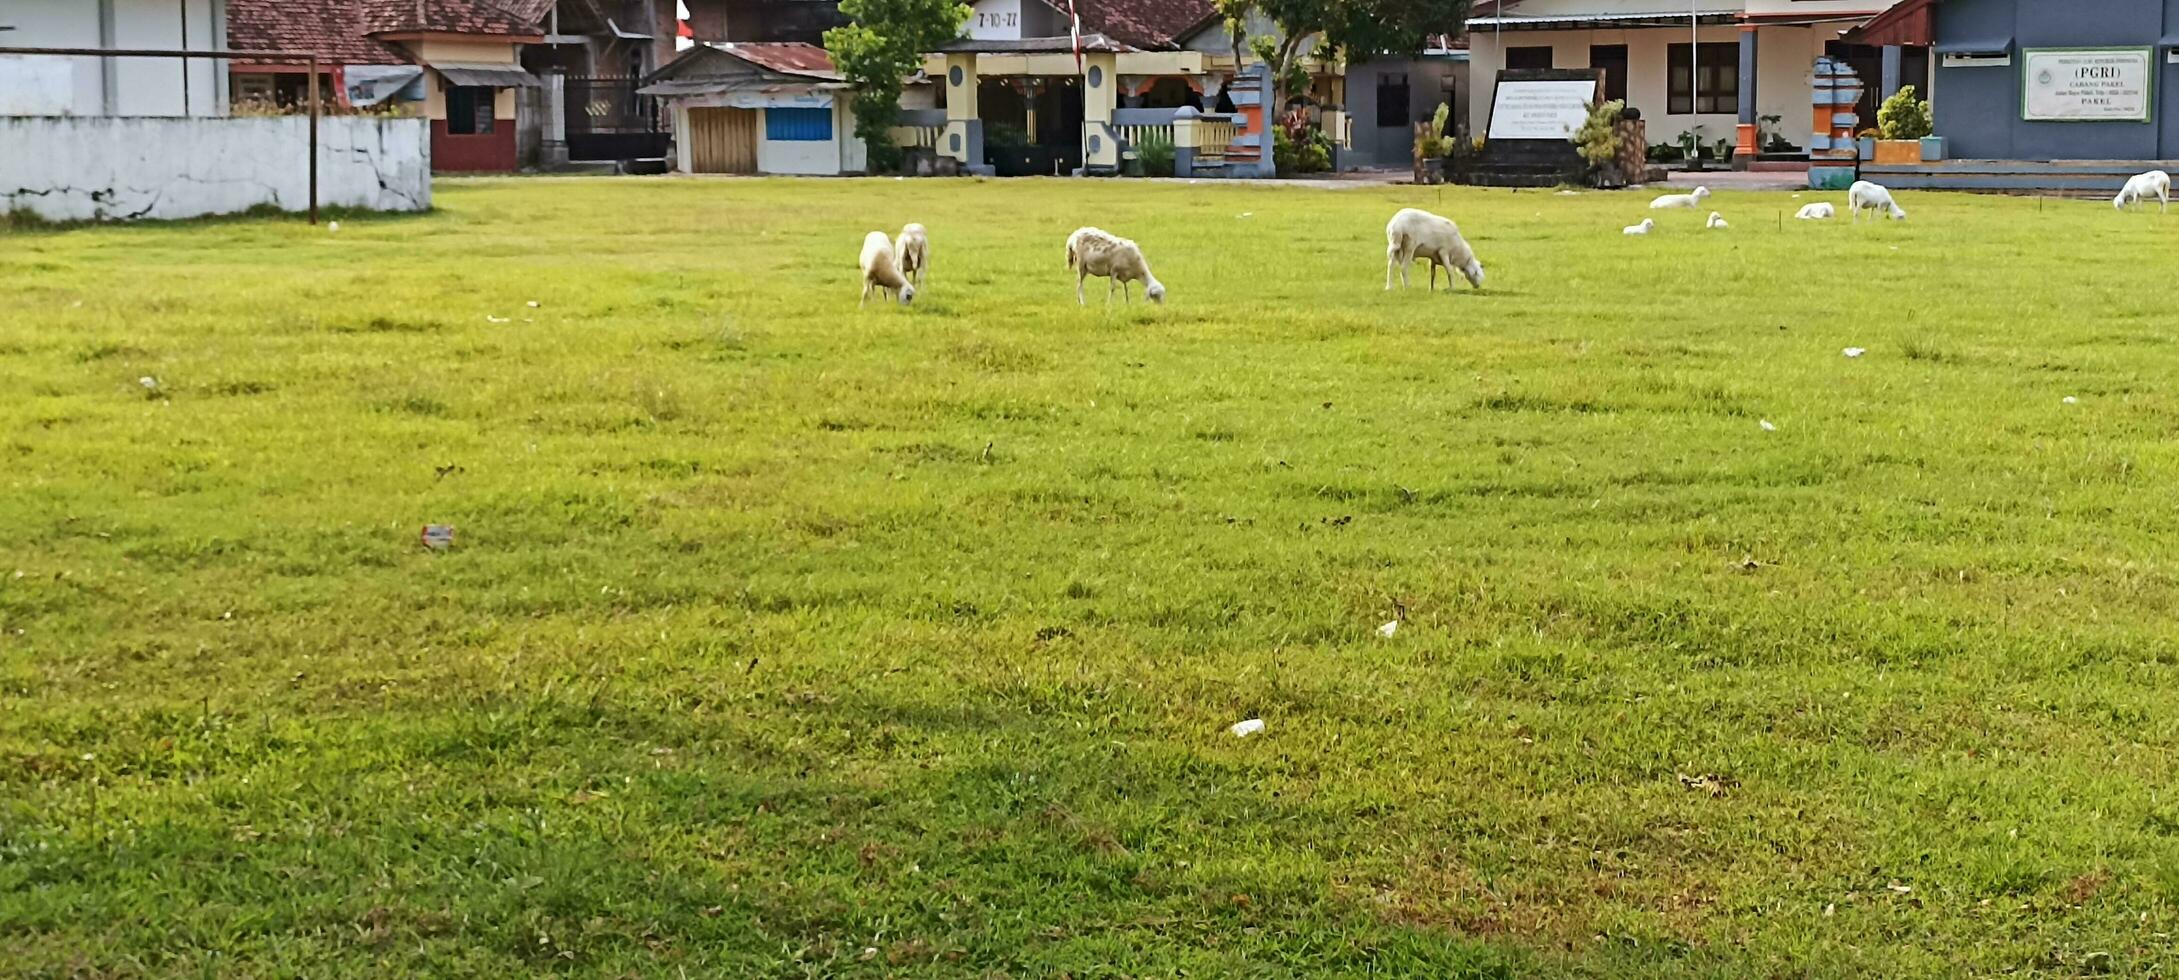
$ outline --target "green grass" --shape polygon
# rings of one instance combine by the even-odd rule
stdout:
[[[0,239],[0,973],[34,976],[988,975],[1863,976],[2169,974],[2179,925],[2179,566],[2179,327],[2160,265],[2179,245],[2179,223],[2093,204],[1906,193],[1907,224],[1793,223],[1787,194],[1719,193],[1728,233],[1676,212],[1646,241],[1617,233],[1646,213],[1636,195],[1029,181],[678,181],[624,179],[445,183],[434,215],[346,221],[337,235],[287,219],[28,231]],[[1381,292],[1384,220],[1410,203],[1461,221],[1491,273],[1482,293]],[[1165,307],[1075,307],[1061,241],[1084,222],[1137,238],[1171,292]],[[854,305],[861,232],[928,224],[935,272],[914,308]],[[424,523],[458,526],[449,554],[418,546]],[[1267,732],[1242,741],[1224,728],[1257,715]],[[1384,640],[1395,599],[1412,619]]]

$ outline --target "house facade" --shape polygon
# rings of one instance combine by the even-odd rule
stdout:
[[[0,116],[219,116],[228,112],[227,72],[220,61],[207,59],[0,56]],[[0,7],[1,46],[226,51],[227,0],[7,0]]]
[[[2179,81],[2179,0],[2072,0],[2063,4],[2029,0],[1903,0],[1895,9],[1872,21],[1860,32],[1870,41],[1907,46],[1927,45],[1935,54],[1931,99],[1935,134],[1944,138],[1948,157],[1994,161],[2138,161],[2179,159],[2179,101],[2170,96]],[[2023,178],[1993,172],[1980,186],[2024,187]],[[2135,167],[2119,167],[2095,179],[2109,183]]]
[[[1641,112],[1652,142],[1674,142],[1682,132],[1694,134],[1705,147],[1728,139],[1738,155],[1759,153],[1768,117],[1778,117],[1775,131],[1796,144],[1805,144],[1813,94],[1812,69],[1817,59],[1827,55],[1865,67],[1871,81],[1861,114],[1873,125],[1875,103],[1890,92],[1876,82],[1886,64],[1893,65],[1892,81],[1914,81],[1911,66],[1901,67],[1900,53],[1846,43],[1841,36],[1889,7],[1893,0],[1697,0],[1681,6],[1650,0],[1482,0],[1468,24],[1473,85],[1468,114],[1476,133],[1488,132],[1495,77],[1500,69],[1596,68],[1602,70],[1605,99],[1622,99]]]
[[[866,146],[853,136],[852,96],[824,49],[801,42],[724,42],[694,46],[648,80],[640,93],[665,101],[676,134],[674,170],[685,173],[826,175],[859,172],[865,168]]]

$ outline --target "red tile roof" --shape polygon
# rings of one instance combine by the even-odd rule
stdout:
[[[362,10],[358,4],[336,0],[229,0],[227,17],[228,45],[232,49],[281,51],[299,54],[314,54],[332,64],[403,64],[408,60],[393,49],[367,36]]]
[[[836,75],[835,67],[828,53],[821,47],[799,42],[757,43],[738,42],[721,45],[725,50],[750,62],[774,71],[790,74],[819,74]]]
[[[526,36],[542,34],[542,21],[555,0],[363,0],[353,5],[361,8],[365,23],[370,33],[408,33],[412,32]]]
[[[1100,33],[1123,44],[1146,49],[1171,49],[1177,47],[1182,35],[1212,15],[1214,8],[1210,0],[1075,0],[1075,8],[1081,19],[1083,33]],[[1066,0],[1057,0],[1051,4],[1064,16],[1066,12]]]

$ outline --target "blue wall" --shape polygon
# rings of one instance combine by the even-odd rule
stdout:
[[[1946,0],[1934,6],[1936,44],[2010,37],[2013,41],[2011,66],[1946,68],[1938,55],[1932,99],[1935,131],[1947,139],[1947,154],[1954,158],[2041,159],[2163,159],[2179,156],[2179,66],[2169,65],[2162,47],[2155,49],[2154,123],[2123,122],[2101,123],[2029,122],[2021,119],[2022,48],[2115,46],[2154,47],[2168,34],[2179,34],[2179,0]]]

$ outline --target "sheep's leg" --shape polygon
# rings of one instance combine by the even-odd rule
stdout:
[[[1387,248],[1387,261],[1385,279],[1385,291],[1391,291],[1393,287],[1394,268],[1398,259],[1398,250],[1396,245]]]
[[[1131,304],[1132,299],[1128,281],[1121,279],[1120,284],[1121,293],[1125,303]]]
[[[861,296],[858,303],[859,308],[866,305],[868,296],[871,288],[871,282],[866,279],[863,285]]]
[[[1084,287],[1087,275],[1086,271],[1078,268],[1078,284],[1077,289],[1078,305],[1086,306],[1086,298],[1084,294]]]

